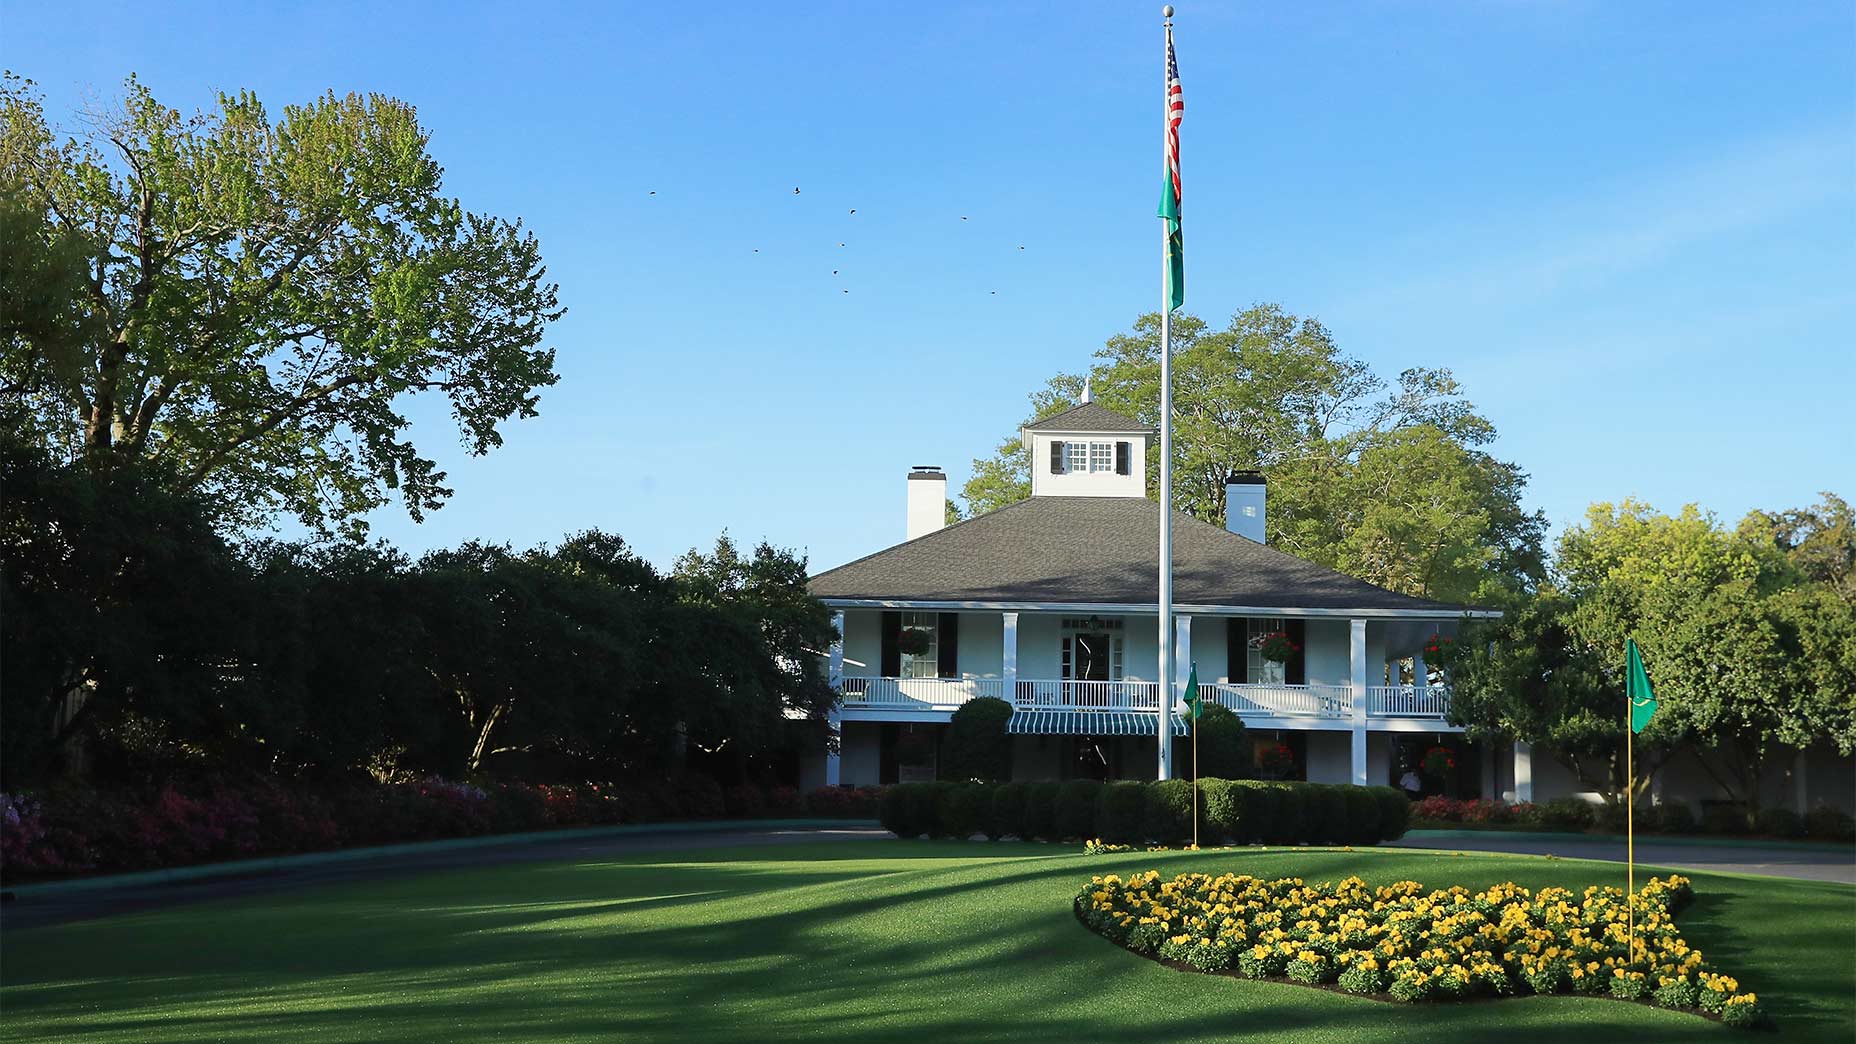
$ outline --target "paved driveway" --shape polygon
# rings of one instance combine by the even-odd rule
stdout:
[[[1748,842],[1718,843],[1639,839],[1634,847],[1638,864],[1689,870],[1756,874],[1856,884],[1856,845],[1839,850],[1826,847]],[[1505,852],[1617,861],[1625,860],[1625,843],[1621,838],[1591,837],[1572,834],[1548,837],[1536,834],[1515,835],[1494,831],[1484,833],[1415,831],[1391,845],[1399,847],[1467,851]]]

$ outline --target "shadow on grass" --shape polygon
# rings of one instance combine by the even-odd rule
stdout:
[[[1274,984],[1178,974],[1103,941],[1074,921],[1069,898],[1090,873],[1215,868],[1328,880],[1355,874],[1376,881],[1408,876],[1425,883],[1591,884],[1583,868],[1521,858],[1458,860],[1432,853],[1289,850],[1146,854],[1090,860],[1056,846],[876,843],[673,853],[439,874],[144,914],[27,933],[8,941],[5,1030],[24,1039],[199,1040],[655,1039],[919,1042],[927,1035],[959,1040],[1127,1040],[1468,1041],[1521,1032],[1531,1041],[1688,1040],[1726,1030],[1686,1015],[1579,998],[1530,998],[1487,1004],[1403,1007]],[[1698,900],[1682,920],[1720,928],[1717,939],[1696,938],[1711,961],[1733,973],[1773,903],[1711,890],[1697,879]],[[1788,985],[1756,983],[1788,1032],[1835,1039],[1839,1009],[1788,1000]],[[1831,991],[1851,977],[1822,960],[1800,985]],[[1810,953],[1839,953],[1832,923],[1802,937]]]

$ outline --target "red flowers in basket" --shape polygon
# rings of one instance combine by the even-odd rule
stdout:
[[[1439,745],[1428,748],[1422,760],[1421,765],[1424,773],[1435,778],[1444,778],[1457,767],[1457,761],[1454,752],[1446,746]]]
[[[1265,660],[1278,663],[1286,663],[1292,656],[1301,651],[1302,646],[1291,639],[1287,633],[1278,631],[1261,635],[1254,640],[1254,644]]]

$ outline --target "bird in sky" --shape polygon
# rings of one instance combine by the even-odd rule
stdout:
[[[843,293],[848,294],[849,292],[848,288],[846,288],[842,290]]]
[[[648,191],[648,195],[653,196],[657,194],[655,190]]]
[[[838,247],[842,248],[846,246],[844,242],[840,242],[839,244],[838,242]]]
[[[961,220],[965,221],[969,220],[968,216],[962,215]]]
[[[856,212],[856,208],[850,208],[849,213],[854,216]]]
[[[754,247],[753,252],[758,253],[760,252],[759,248],[755,248]]]
[[[833,270],[832,273],[834,276],[839,274],[839,270]]]
[[[792,192],[796,195],[801,194],[801,191],[799,187],[795,187]]]
[[[1026,249],[1024,245],[1021,245],[1017,248],[1022,251]]]

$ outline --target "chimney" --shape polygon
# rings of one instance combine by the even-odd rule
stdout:
[[[1265,543],[1266,504],[1267,494],[1266,479],[1258,471],[1239,471],[1228,474],[1226,485],[1227,530],[1260,543]]]
[[[906,539],[913,540],[939,530],[945,526],[946,476],[938,466],[914,466],[908,476]]]

